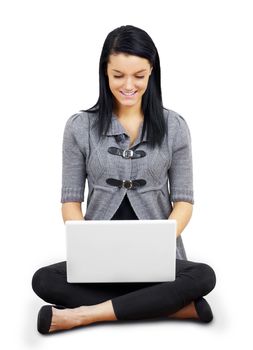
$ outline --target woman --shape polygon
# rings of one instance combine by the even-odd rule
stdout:
[[[194,202],[193,195],[191,140],[188,124],[177,112],[163,108],[160,81],[160,64],[158,52],[150,36],[142,29],[128,25],[117,28],[108,34],[103,46],[99,65],[100,94],[96,105],[73,115],[68,119],[65,127],[63,141],[62,193],[61,199],[63,220],[103,220],[173,219],[177,219],[177,235],[176,278],[174,282],[151,283],[66,283],[66,261],[43,267],[36,271],[32,279],[32,287],[36,294],[51,305],[45,305],[39,310],[37,327],[39,332],[43,334],[85,325],[96,322],[105,321],[140,319],[164,316],[174,318],[189,318],[209,323],[213,318],[212,310],[203,296],[209,293],[215,286],[216,278],[214,270],[207,264],[187,260],[181,234],[191,217]],[[86,176],[89,184],[86,215],[83,215],[81,204],[84,200],[85,180]]]

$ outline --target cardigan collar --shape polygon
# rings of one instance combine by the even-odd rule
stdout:
[[[112,113],[112,117],[110,125],[107,132],[107,133],[104,134],[109,136],[114,135],[124,134],[128,135],[127,132],[123,126],[119,121],[117,117],[114,113]],[[138,143],[140,142],[141,135],[143,127],[143,121],[140,125],[139,129],[139,133],[137,138],[134,143],[133,146]],[[147,141],[147,129],[146,129],[144,134],[143,141]]]

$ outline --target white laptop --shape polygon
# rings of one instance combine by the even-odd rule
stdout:
[[[67,282],[74,283],[115,282],[162,282],[175,280],[176,258],[176,220],[172,219],[165,220],[69,220],[65,221],[67,274]]]

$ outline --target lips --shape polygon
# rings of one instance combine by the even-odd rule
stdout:
[[[137,90],[135,92],[131,93],[125,93],[122,91],[120,91],[121,94],[125,96],[134,96],[136,94]]]

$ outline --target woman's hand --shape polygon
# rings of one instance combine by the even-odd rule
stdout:
[[[192,204],[188,202],[182,202],[173,202],[173,209],[168,219],[175,219],[177,222],[177,237],[180,235],[190,220],[190,219],[192,215],[193,208],[193,204]]]
[[[66,202],[62,204],[62,215],[64,223],[65,223],[66,220],[84,220],[84,216],[82,212],[82,207],[80,202]]]

